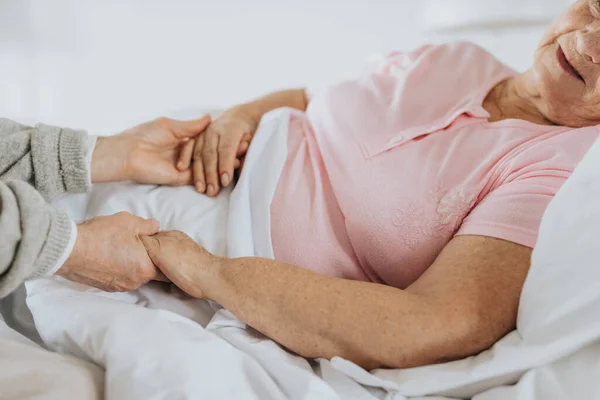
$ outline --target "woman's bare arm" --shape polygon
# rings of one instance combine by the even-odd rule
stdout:
[[[238,108],[251,115],[258,125],[263,115],[275,109],[283,107],[288,107],[303,111],[307,109],[308,101],[305,89],[290,89],[271,93],[250,102],[239,105],[233,108]]]
[[[199,247],[193,251],[175,231],[175,239],[169,240],[170,233],[160,233],[146,246],[153,260],[171,280],[190,294],[215,300],[249,325],[300,355],[310,358],[342,356],[368,369],[383,367],[403,368],[441,362],[475,354],[487,348],[515,327],[519,298],[530,263],[531,249],[506,241],[480,236],[461,236],[452,240],[422,277],[405,291],[383,285],[326,277],[282,262],[256,258],[218,259]],[[168,255],[176,250],[178,262]]]

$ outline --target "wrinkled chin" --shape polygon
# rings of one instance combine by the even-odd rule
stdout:
[[[586,118],[582,112],[586,108],[576,102],[568,102],[550,99],[541,110],[549,120],[560,126],[566,126],[576,128],[595,125],[599,122],[591,118]]]
[[[533,95],[534,102],[541,113],[550,121],[558,125],[571,126],[582,126],[583,121],[577,114],[582,105],[581,93],[583,87],[565,73],[552,70],[555,66],[544,63],[544,59],[537,59],[531,69],[526,72],[530,88],[529,93]]]

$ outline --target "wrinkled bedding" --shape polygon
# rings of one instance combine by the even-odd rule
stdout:
[[[595,399],[600,398],[600,257],[600,143],[596,143],[550,205],[543,221],[530,272],[523,290],[516,329],[487,351],[460,361],[411,369],[366,371],[343,359],[323,360],[306,360],[291,353],[238,320],[217,304],[188,297],[168,284],[155,283],[129,293],[110,294],[59,279],[41,279],[27,283],[27,302],[42,340],[50,349],[92,361],[105,368],[106,399],[405,399],[473,398],[479,400],[514,399]],[[77,197],[63,199],[59,206],[67,208],[72,215],[86,218],[126,210],[141,216],[158,218],[163,228],[183,230],[214,253],[231,257],[246,256],[271,257],[269,205],[284,160],[286,145],[286,125],[292,110],[278,110],[263,120],[249,153],[244,172],[235,190],[222,192],[215,200],[199,195],[190,188],[168,188],[128,184],[99,185],[84,199]]]

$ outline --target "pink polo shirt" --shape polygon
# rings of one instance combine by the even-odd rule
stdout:
[[[481,103],[492,87],[516,73],[479,47],[466,42],[440,46],[426,46],[412,53],[393,53],[355,79],[335,84],[313,93],[306,113],[292,118],[288,133],[288,156],[271,205],[271,235],[275,258],[324,274],[351,279],[378,282],[401,288],[409,286],[429,267],[446,244],[457,235],[477,235],[493,237],[533,247],[542,216],[549,202],[599,134],[596,127],[574,129],[565,127],[536,125],[522,120],[506,120],[490,123]]]

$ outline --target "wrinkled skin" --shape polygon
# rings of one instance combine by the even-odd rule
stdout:
[[[600,0],[580,0],[575,3],[556,19],[542,39],[535,53],[532,67],[525,74],[527,90],[532,96],[535,106],[547,119],[558,125],[578,127],[600,124]],[[581,78],[565,71],[560,65],[558,54],[561,50]]]

